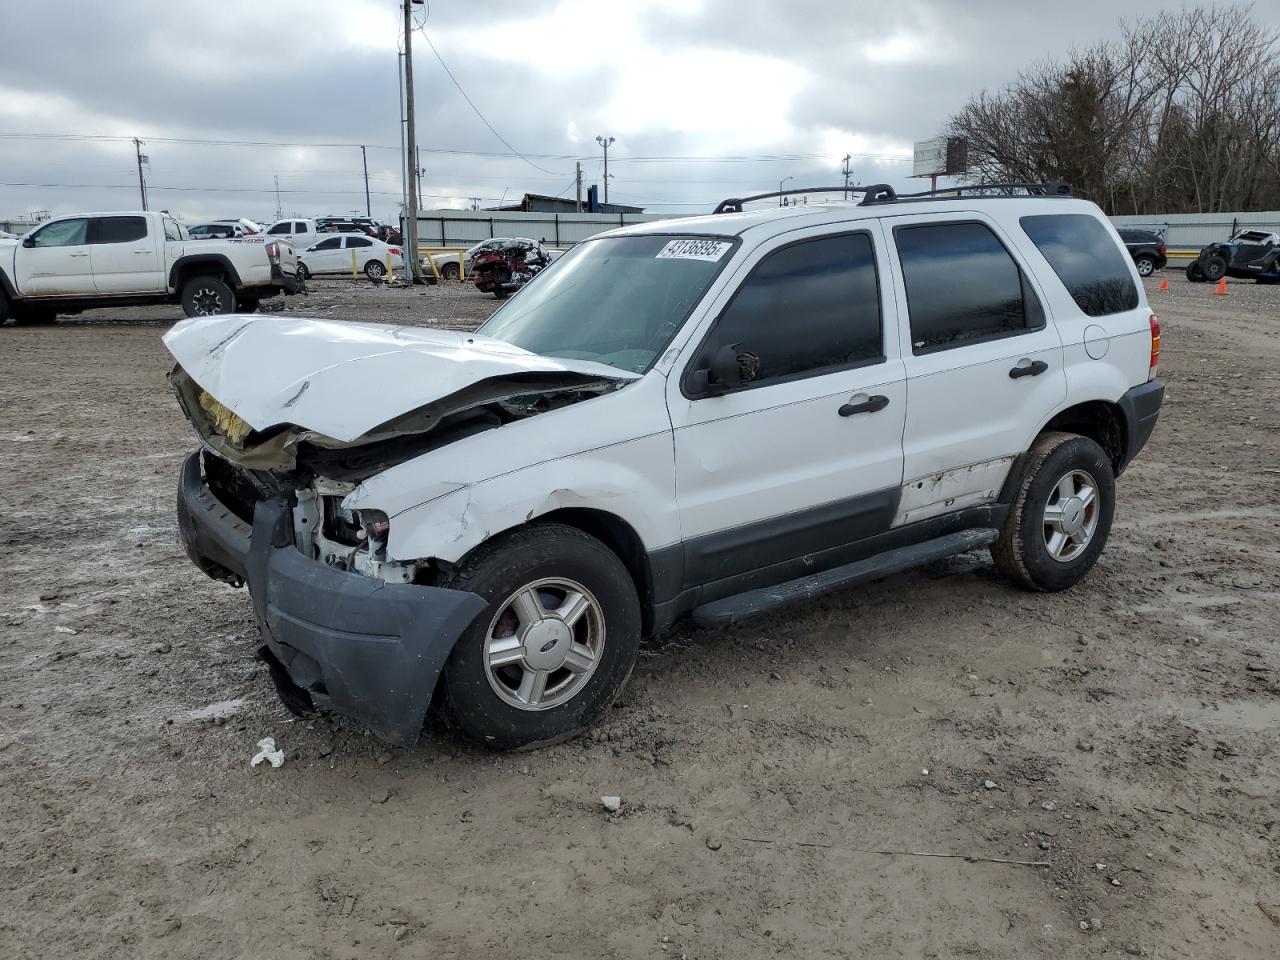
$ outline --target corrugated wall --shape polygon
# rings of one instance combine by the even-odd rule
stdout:
[[[448,246],[468,246],[493,237],[522,237],[542,241],[551,246],[570,246],[598,234],[625,225],[672,218],[670,215],[638,214],[539,213],[471,211],[431,211],[419,215],[418,228],[419,243],[423,247]]]

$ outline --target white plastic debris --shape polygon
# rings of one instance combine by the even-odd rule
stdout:
[[[71,635],[76,635],[78,631],[68,626],[62,625],[57,625],[54,629],[56,633]]]
[[[612,812],[616,812],[620,809],[621,803],[621,798],[617,796],[601,796],[600,801],[605,810]]]
[[[284,760],[284,751],[277,748],[273,737],[266,737],[258,741],[259,752],[253,756],[250,762],[255,767],[265,760],[274,768],[282,767]]]

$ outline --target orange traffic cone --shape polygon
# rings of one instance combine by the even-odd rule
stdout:
[[[1169,290],[1169,284],[1167,279],[1162,279],[1159,285],[1158,290]]]
[[[1219,280],[1215,293],[1220,296],[1227,295],[1227,280],[1225,276]]]

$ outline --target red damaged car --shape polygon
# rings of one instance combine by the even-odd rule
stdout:
[[[530,280],[551,262],[550,254],[541,243],[527,239],[512,239],[497,247],[480,250],[469,268],[472,279],[479,290],[492,293],[499,299],[505,299]]]

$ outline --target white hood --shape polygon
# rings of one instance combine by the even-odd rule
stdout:
[[[637,376],[596,362],[548,358],[501,341],[455,331],[288,317],[222,315],[179,322],[163,337],[165,345],[192,380],[259,432],[280,424],[291,424],[343,442],[352,442],[386,422],[487,380],[506,377],[552,381],[561,374],[568,385],[577,380],[631,380]]]

